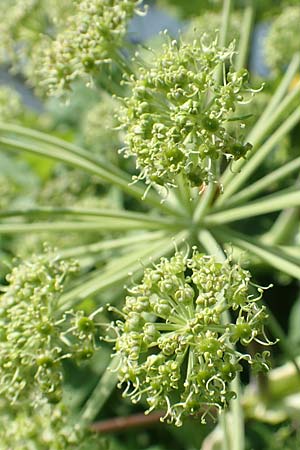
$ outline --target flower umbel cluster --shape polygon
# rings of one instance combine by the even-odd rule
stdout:
[[[260,336],[264,336],[264,322],[267,316],[264,307],[258,302],[262,295],[261,288],[257,297],[249,294],[250,282],[250,273],[228,259],[224,262],[219,262],[213,257],[194,252],[190,259],[177,252],[170,260],[163,258],[155,268],[147,268],[141,283],[129,290],[122,313],[123,319],[116,322],[115,328],[117,335],[115,349],[121,360],[119,371],[120,386],[126,384],[124,395],[130,397],[133,402],[137,402],[143,397],[149,405],[148,413],[155,408],[166,410],[165,419],[180,426],[183,417],[188,415],[199,416],[205,421],[205,416],[225,407],[235,394],[231,389],[230,383],[241,369],[240,361],[245,360],[257,370],[268,370],[267,360],[268,352],[251,356],[235,349],[234,344],[238,343],[245,347],[253,340],[260,341]],[[232,311],[232,318],[225,316]]]
[[[90,81],[92,75],[99,70],[99,66],[118,59],[118,50],[122,45],[127,29],[128,22],[137,10],[141,0],[79,0],[75,14],[68,19],[66,30],[58,34],[51,46],[47,49],[41,71],[50,95],[58,94],[71,87],[72,81],[80,77]]]
[[[76,450],[83,450],[102,449],[101,441],[94,439],[91,434],[72,422],[69,409],[60,403],[56,405],[44,404],[40,406],[37,410],[27,405],[23,407],[9,405],[2,399],[0,403],[0,450]]]
[[[77,271],[77,265],[73,262],[66,262],[46,252],[45,254],[35,256],[15,267],[7,277],[8,285],[2,288],[4,292],[1,297],[0,320],[1,327],[0,348],[0,392],[11,403],[22,402],[35,404],[39,402],[42,397],[46,397],[50,402],[60,401],[62,394],[63,369],[62,360],[71,358],[78,362],[91,357],[95,349],[95,336],[96,328],[93,317],[86,317],[82,311],[68,311],[62,314],[58,309],[58,301],[62,292],[66,277]]]
[[[162,53],[156,57],[150,67],[141,66],[135,75],[128,80],[132,93],[125,101],[119,120],[127,132],[125,156],[136,156],[136,164],[140,172],[139,178],[144,178],[146,182],[167,186],[176,185],[176,175],[183,174],[192,186],[199,186],[203,182],[213,178],[211,167],[213,161],[224,155],[228,158],[240,159],[252,146],[248,143],[244,143],[240,123],[229,133],[226,129],[226,123],[235,121],[234,112],[238,104],[249,100],[252,92],[248,87],[248,74],[246,70],[235,71],[230,67],[224,80],[224,84],[219,84],[215,72],[226,64],[230,64],[234,51],[232,46],[227,49],[219,49],[216,42],[206,44],[207,36],[203,35],[201,39],[189,43],[173,40],[164,44]]]
[[[300,45],[299,40],[294,37],[298,34],[300,15],[300,7],[297,6],[284,8],[282,13],[273,21],[266,39],[265,46],[265,50],[267,61],[271,68],[278,71],[283,71],[285,67],[289,64],[294,54],[300,51]]]

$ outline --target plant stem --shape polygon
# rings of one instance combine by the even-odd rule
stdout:
[[[254,1],[250,0],[249,4],[245,8],[243,20],[241,26],[241,32],[240,36],[237,56],[235,65],[237,71],[247,66],[247,61],[249,46],[251,35],[252,27],[254,19]]]
[[[300,169],[300,157],[299,157],[283,165],[279,168],[268,174],[257,181],[249,185],[241,191],[236,194],[225,202],[226,206],[230,205],[230,206],[245,202],[247,200],[255,196],[261,192],[269,188],[273,183],[277,183],[282,180],[287,178],[290,175]]]
[[[233,432],[229,433],[227,426],[225,413],[220,416],[222,428],[224,432],[223,449],[226,450],[244,450],[245,446],[244,427],[244,415],[241,403],[241,392],[240,381],[238,373],[231,384],[233,390],[237,395],[236,399],[231,401],[231,406],[233,426],[232,429]],[[217,256],[220,261],[225,261],[226,258],[222,248],[211,233],[207,230],[201,230],[198,236],[200,242],[209,253]],[[225,324],[231,323],[231,319],[227,310],[223,314],[223,320]]]
[[[59,259],[72,258],[79,258],[88,254],[92,254],[108,250],[129,246],[134,245],[140,242],[142,243],[150,241],[155,241],[164,238],[165,236],[163,232],[159,232],[143,233],[131,235],[125,237],[108,240],[80,246],[76,247],[68,248],[59,252]]]
[[[268,326],[274,337],[279,339],[278,345],[282,348],[280,349],[285,353],[287,357],[293,364],[299,377],[300,377],[300,368],[298,363],[292,350],[293,346],[285,334],[281,326],[273,314],[268,305],[265,305],[268,313]]]
[[[247,204],[243,206],[238,206],[234,208],[225,209],[218,212],[213,212],[205,217],[203,221],[204,226],[214,226],[243,219],[266,214],[268,213],[277,211],[296,206],[300,206],[300,192],[299,188],[292,187],[264,197],[260,199]]]
[[[261,164],[269,153],[273,150],[280,140],[283,137],[296,126],[300,119],[300,108],[298,107],[282,124],[271,136],[251,157],[245,164],[243,170],[234,176],[228,184],[224,188],[224,192],[220,199],[219,204],[224,203],[226,199],[231,197],[247,180],[257,169]]]
[[[106,369],[92,393],[90,397],[85,404],[82,410],[80,423],[84,426],[88,425],[93,421],[100,411],[107,400],[109,396],[115,387],[117,383],[118,379],[118,375],[116,371],[117,368],[120,363],[118,358],[114,357]]]
[[[181,232],[174,236],[173,240],[168,237],[158,241],[154,245],[151,241],[148,246],[146,243],[141,250],[141,248],[124,256],[111,259],[110,264],[106,267],[94,272],[90,278],[86,281],[82,281],[80,285],[75,287],[61,296],[60,301],[60,310],[65,311],[90,296],[100,292],[112,286],[119,285],[131,276],[139,277],[142,273],[144,269],[143,264],[149,264],[149,260],[154,261],[168,254],[178,245],[182,244],[185,240],[188,234],[187,232]]]
[[[221,240],[232,244],[243,250],[247,251],[258,257],[269,265],[299,280],[300,280],[300,268],[298,263],[291,257],[283,252],[280,251],[280,247],[276,247],[268,246],[257,240],[246,235],[232,230],[222,226],[222,227],[214,229],[214,234]]]
[[[253,146],[252,152],[253,154],[268,134],[282,119],[291,109],[300,94],[300,83],[284,98],[287,91],[293,78],[297,72],[300,62],[300,55],[296,54],[293,58],[279,86],[262,114],[248,135],[245,139],[245,142],[250,142]],[[232,167],[228,165],[221,178],[221,182],[225,189],[233,177],[235,177],[247,160],[241,159],[232,164]],[[218,202],[222,203],[222,197],[220,197]]]
[[[139,200],[143,197],[144,189],[135,184],[130,184],[130,177],[122,177],[121,174],[110,171],[108,167],[101,166],[97,163],[91,161],[82,156],[78,155],[67,150],[59,149],[45,145],[22,142],[14,139],[0,137],[0,143],[5,151],[22,151],[38,155],[58,161],[62,162],[81,169],[87,172],[97,176],[105,182],[112,184],[128,194]],[[178,215],[178,212],[164,204],[162,204],[160,198],[150,192],[149,195],[144,199],[144,203],[165,212]]]

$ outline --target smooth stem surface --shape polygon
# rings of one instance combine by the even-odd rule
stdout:
[[[292,350],[293,346],[285,334],[281,326],[272,312],[269,307],[265,304],[268,314],[268,326],[274,337],[278,339],[278,344],[283,352],[287,357],[293,364],[299,377],[300,377],[300,368],[298,363]]]
[[[276,247],[268,246],[259,241],[254,237],[252,238],[242,233],[237,232],[222,226],[214,229],[214,233],[222,242],[226,242],[234,245],[243,250],[245,250],[267,263],[268,265],[293,277],[300,280],[300,269],[299,265],[295,260],[295,259],[280,251],[280,248]]]
[[[255,182],[249,185],[241,191],[240,191],[231,198],[226,201],[226,206],[230,205],[235,205],[241,203],[243,203],[263,191],[268,189],[273,183],[277,183],[282,180],[286,179],[292,174],[300,170],[300,157],[299,157],[283,165],[279,168],[271,172]]]
[[[104,181],[118,187],[124,192],[140,201],[143,196],[146,187],[142,188],[135,184],[130,184],[130,179],[129,177],[125,179],[118,174],[111,172],[105,167],[101,167],[97,164],[88,160],[84,157],[72,153],[67,150],[59,149],[45,145],[21,142],[15,139],[0,137],[0,143],[4,151],[20,151],[38,155],[58,161],[62,162],[81,169],[87,172],[97,176]],[[161,203],[159,198],[150,194],[144,198],[144,203],[165,212],[178,215],[178,212]]]
[[[279,211],[296,206],[300,206],[300,189],[296,187],[280,191],[244,205],[222,210],[219,212],[213,212],[205,217],[203,221],[204,226],[212,226],[221,225],[225,223],[236,221],[277,211]]]
[[[247,66],[247,61],[252,29],[254,17],[254,2],[251,0],[245,9],[243,19],[241,26],[241,32],[240,36],[237,56],[235,65],[237,71]]]
[[[233,391],[236,392],[237,397],[231,401],[232,422],[231,433],[228,431],[225,413],[221,415],[221,424],[224,431],[223,450],[244,450],[245,446],[244,413],[241,404],[241,388],[239,375],[237,374],[235,378],[231,383]],[[198,235],[199,240],[203,247],[207,250],[209,254],[214,255],[221,261],[225,261],[226,258],[222,248],[211,233],[207,230],[201,230]],[[231,323],[231,319],[227,310],[223,314],[223,320],[225,324]],[[231,445],[228,447],[228,440]]]
[[[264,160],[271,152],[282,138],[296,126],[300,119],[300,108],[297,108],[283,123],[273,134],[252,156],[245,164],[242,171],[238,173],[232,178],[230,183],[227,184],[226,189],[224,186],[224,192],[220,199],[219,204],[224,203],[226,199],[231,197],[240,188],[257,169]]]
[[[97,416],[100,411],[112,392],[116,385],[118,380],[118,375],[116,370],[120,363],[119,359],[116,357],[114,357],[106,369],[92,393],[90,397],[85,404],[81,412],[81,418],[80,423],[84,426],[89,425]]]
[[[140,232],[142,233],[131,235],[131,233],[128,237],[112,239],[84,245],[60,250],[58,255],[60,259],[69,258],[77,258],[91,254],[102,252],[108,250],[130,246],[140,243],[144,244],[146,242],[154,240],[155,241],[162,238],[166,237],[163,232],[154,232],[148,233]]]
[[[295,55],[286,72],[281,82],[267,106],[248,135],[245,139],[245,142],[250,142],[253,146],[252,152],[255,153],[256,150],[270,132],[290,110],[300,93],[300,83],[284,98],[292,80],[297,72],[300,62],[300,55]],[[246,162],[244,159],[240,159],[232,164],[232,166],[228,166],[221,178],[221,183],[225,188],[230,181],[241,169]]]

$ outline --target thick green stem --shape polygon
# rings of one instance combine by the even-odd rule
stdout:
[[[285,253],[280,251],[280,247],[276,247],[268,246],[257,240],[246,235],[232,230],[222,226],[214,229],[214,233],[222,242],[226,242],[234,245],[243,250],[245,250],[259,258],[268,265],[297,279],[300,280],[300,268],[298,263],[291,257]]]
[[[154,232],[148,233],[140,232],[142,233],[127,236],[123,238],[119,238],[97,242],[76,247],[68,248],[59,252],[59,259],[72,258],[80,258],[80,257],[105,251],[123,247],[130,246],[140,243],[144,244],[146,242],[159,240],[165,237],[164,232]]]
[[[154,261],[161,257],[166,255],[174,250],[177,245],[181,245],[187,236],[187,232],[182,232],[174,236],[173,240],[168,237],[158,241],[154,244],[149,241],[149,245],[145,244],[142,249],[139,249],[124,256],[112,259],[106,268],[95,271],[89,279],[64,294],[60,299],[60,309],[63,311],[67,310],[88,297],[96,294],[110,287],[117,285],[119,286],[132,275],[139,277],[143,271],[144,267],[143,264],[148,264],[150,259]]]
[[[288,243],[290,239],[294,236],[298,229],[299,226],[300,212],[299,206],[298,208],[292,208],[281,212],[271,228],[267,233],[262,236],[261,240],[265,243],[271,245],[275,245]]]

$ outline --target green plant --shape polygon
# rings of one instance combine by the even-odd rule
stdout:
[[[65,29],[58,32],[49,44],[42,39],[46,49],[39,57],[41,82],[48,92],[66,97],[76,88],[75,80],[82,79],[95,89],[114,91],[121,133],[111,139],[113,151],[123,132],[125,147],[120,151],[137,165],[124,164],[116,153],[111,157],[109,149],[99,155],[56,135],[5,122],[0,122],[0,146],[3,151],[46,158],[79,170],[104,185],[92,187],[92,198],[103,196],[107,208],[75,200],[84,192],[82,178],[75,176],[79,190],[68,187],[72,194],[61,203],[53,193],[53,178],[45,179],[48,205],[40,207],[36,198],[28,205],[0,210],[0,233],[14,238],[19,235],[46,233],[53,241],[60,232],[66,247],[24,261],[8,275],[3,289],[1,315],[0,370],[1,390],[9,408],[8,418],[16,424],[25,419],[14,406],[22,401],[33,415],[37,404],[43,404],[51,416],[52,401],[62,408],[64,382],[71,371],[66,360],[76,362],[91,358],[91,370],[101,333],[103,347],[99,352],[113,353],[112,361],[106,360],[98,383],[92,392],[90,385],[78,401],[76,418],[80,432],[92,423],[118,382],[128,384],[125,392],[134,402],[147,401],[149,410],[163,409],[165,418],[179,426],[183,418],[219,415],[224,437],[223,449],[243,450],[245,444],[240,373],[248,361],[251,373],[269,370],[268,351],[255,349],[254,344],[270,345],[264,327],[280,338],[283,351],[299,370],[295,356],[268,306],[262,304],[262,289],[255,284],[253,274],[258,264],[300,280],[300,250],[293,245],[298,226],[299,188],[297,177],[300,161],[299,156],[268,172],[266,163],[282,140],[300,121],[300,83],[291,84],[299,68],[300,56],[294,53],[287,70],[260,116],[254,120],[251,99],[262,88],[251,89],[246,65],[255,5],[245,8],[237,49],[227,39],[231,1],[224,0],[220,34],[213,40],[206,35],[187,43],[164,36],[161,50],[137,54],[130,44],[127,49],[132,58],[122,52],[128,21],[139,6],[139,1],[102,2],[77,1]],[[52,448],[73,448],[63,437],[65,424],[63,420],[56,429],[57,442],[50,440]],[[46,448],[47,441],[34,440],[35,449]],[[229,413],[234,421],[234,434],[227,427]],[[110,136],[99,130],[99,135],[109,146]],[[70,246],[69,234],[76,235],[76,245]],[[129,285],[125,302],[123,283]],[[256,227],[247,226],[254,218]],[[23,448],[17,440],[14,448]],[[271,289],[264,297],[272,298]],[[65,277],[76,270],[71,279]]]

